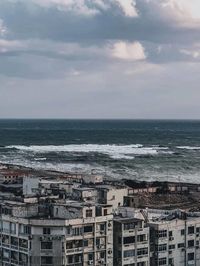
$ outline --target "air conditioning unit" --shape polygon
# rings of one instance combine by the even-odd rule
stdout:
[[[93,263],[93,261],[91,259],[89,262],[88,260],[88,265],[92,265]]]
[[[41,237],[39,238],[40,240],[41,241],[45,240],[45,237]]]
[[[108,254],[112,254],[112,249],[109,249],[108,252]]]
[[[171,241],[174,240],[174,237],[169,237],[170,242]]]
[[[101,264],[104,264],[105,262],[104,258],[103,260],[102,258],[100,261]]]

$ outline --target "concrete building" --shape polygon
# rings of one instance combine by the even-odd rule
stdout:
[[[83,182],[87,184],[98,184],[103,183],[103,176],[99,175],[92,174],[90,175],[84,175],[83,178]]]
[[[184,266],[188,265],[199,266],[200,264],[200,218],[199,214],[182,213],[179,211],[171,211],[171,212],[155,210],[149,210],[145,213],[147,214],[148,224],[151,230],[151,265],[154,266],[162,265],[177,266]]]
[[[28,176],[28,174],[24,172],[19,170],[14,170],[16,171],[12,170],[6,169],[5,170],[1,170],[0,173],[0,182],[2,183],[6,182],[4,183],[22,183],[23,179],[23,177]]]
[[[33,203],[29,203],[10,201],[4,201],[1,205],[1,212],[0,221],[1,227],[0,240],[0,265],[5,266],[48,266],[60,266],[69,265],[73,266],[100,265],[113,266],[113,215],[111,214],[112,208],[107,205],[89,205],[85,203],[73,202],[62,202],[52,203],[47,201]]]
[[[84,202],[88,201],[97,202],[97,190],[95,188],[85,187],[76,187],[78,188],[74,188],[73,191],[72,197],[76,199],[77,200],[82,201],[86,201]]]
[[[30,177],[28,176],[23,178],[23,194],[24,196],[28,196],[29,197],[34,196],[38,194],[39,187],[39,183],[40,179],[36,177]]]
[[[120,187],[109,185],[96,185],[95,187],[98,193],[97,195],[98,197],[98,202],[101,203],[105,204],[112,205],[113,211],[115,211],[119,208],[117,207],[123,206],[124,202],[124,197],[128,195],[128,189],[124,187]]]
[[[145,224],[144,219],[136,218],[137,216],[133,212],[129,213],[129,210],[124,208],[114,219],[114,265],[123,266],[150,266],[150,235],[149,227],[146,227]]]

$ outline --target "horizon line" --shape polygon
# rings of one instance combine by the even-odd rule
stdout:
[[[133,121],[143,120],[144,121],[200,121],[200,118],[47,118],[43,117],[39,118],[26,118],[18,117],[16,118],[0,118],[0,120],[102,120],[100,121],[106,120],[111,121],[109,120]]]

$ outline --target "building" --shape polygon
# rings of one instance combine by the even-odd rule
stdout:
[[[73,189],[73,195],[72,193],[73,198],[77,199],[75,200],[84,201],[88,201],[97,202],[97,190],[95,188],[85,187],[78,187]]]
[[[136,217],[139,216],[133,213],[135,212],[129,212],[129,209],[123,208],[119,214],[114,219],[114,260],[114,265],[123,266],[150,266],[150,251],[149,247],[150,239],[150,233],[149,228],[145,224],[144,219]]]
[[[0,223],[1,221],[0,246],[1,252],[0,265],[5,266],[55,266],[74,265],[78,266],[95,265],[102,265],[113,266],[113,218],[111,206],[103,205],[91,205],[73,201],[69,202],[59,201],[55,203],[49,202],[47,198],[44,202],[39,202],[28,203],[12,201],[5,201],[0,204],[1,210]]]
[[[24,172],[19,170],[15,170],[5,169],[6,170],[1,170],[0,173],[0,182],[3,183],[22,183],[23,179],[23,177],[28,176],[28,174]]]
[[[189,213],[183,213],[180,211],[171,211],[171,212],[155,210],[148,210],[147,213],[148,221],[148,225],[151,230],[151,266],[164,265],[175,266],[192,265],[196,266],[200,265],[200,218],[199,214]]]
[[[98,184],[103,183],[103,176],[99,175],[92,174],[90,175],[84,175],[83,178],[83,182],[86,184]]]
[[[124,202],[124,197],[128,195],[128,189],[125,187],[119,187],[111,185],[96,185],[95,187],[97,191],[98,202],[101,203],[105,204],[112,205],[113,211],[115,211],[119,208],[117,207],[123,206]]]

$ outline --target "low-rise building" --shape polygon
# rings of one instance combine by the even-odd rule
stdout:
[[[97,192],[98,202],[101,203],[111,205],[112,205],[113,211],[117,211],[118,207],[123,206],[124,202],[124,197],[128,195],[128,188],[124,187],[120,187],[109,185],[96,185],[95,187],[98,193]]]

